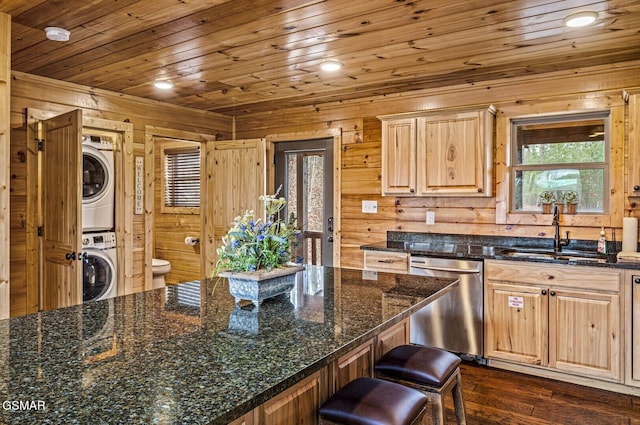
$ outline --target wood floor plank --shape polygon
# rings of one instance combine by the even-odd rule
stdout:
[[[491,368],[474,363],[464,362],[461,367],[466,411],[468,425],[640,425],[640,397],[633,396],[522,374],[515,372]],[[446,425],[455,425],[456,421],[451,396],[446,397]]]

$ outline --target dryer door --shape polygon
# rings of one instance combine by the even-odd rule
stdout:
[[[107,255],[103,251],[86,247],[83,257],[83,302],[93,301],[101,299],[108,293],[110,289],[115,283],[115,268],[113,263]]]
[[[83,175],[82,179],[83,183],[83,204],[88,204],[96,202],[103,197],[110,183],[110,176],[104,156],[99,150],[92,147],[83,145]]]

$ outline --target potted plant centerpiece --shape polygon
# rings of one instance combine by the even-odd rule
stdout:
[[[551,208],[552,204],[555,200],[555,194],[551,191],[542,191],[539,196],[539,201],[542,206],[542,212],[545,214],[550,214],[551,212]]]
[[[243,299],[252,301],[257,308],[266,299],[290,292],[295,284],[295,273],[305,268],[301,265],[293,262],[300,232],[293,212],[286,218],[280,218],[287,203],[284,197],[277,198],[278,191],[273,195],[264,195],[259,198],[263,204],[266,218],[256,217],[255,210],[247,211],[241,216],[236,217],[226,236],[222,237],[222,246],[217,249],[218,258],[213,275],[228,278],[230,293],[234,296],[236,303]]]
[[[563,197],[565,204],[566,202],[567,208],[567,213],[570,214],[575,214],[577,210],[577,206],[579,202],[579,199],[576,191],[571,190],[569,191],[564,192]]]

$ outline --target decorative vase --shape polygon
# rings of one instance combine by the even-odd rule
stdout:
[[[282,268],[274,269],[268,272],[264,270],[259,270],[255,272],[220,272],[219,276],[227,278],[229,283],[229,291],[235,299],[236,305],[242,300],[249,300],[258,308],[262,302],[266,299],[290,292],[295,285],[296,272],[306,269],[304,266],[288,266]]]
[[[552,205],[551,203],[542,203],[542,210],[543,214],[549,214],[551,213],[551,209]]]
[[[566,204],[567,211],[567,214],[576,214],[577,210],[577,204],[575,203],[568,203],[570,204]]]

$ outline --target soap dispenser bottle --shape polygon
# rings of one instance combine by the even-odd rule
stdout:
[[[597,245],[597,252],[600,254],[606,255],[607,253],[607,242],[604,227],[602,227],[601,230]]]

